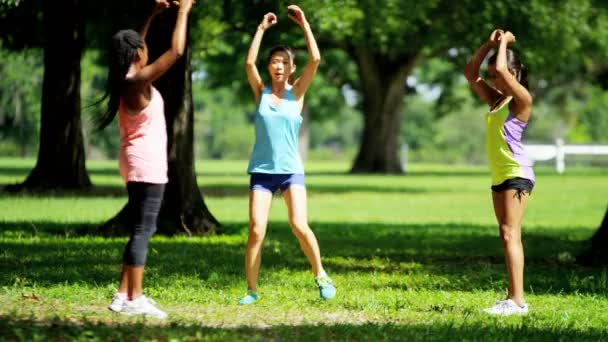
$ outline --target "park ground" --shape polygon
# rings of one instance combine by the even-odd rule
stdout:
[[[608,340],[608,273],[606,267],[590,268],[577,265],[573,260],[599,225],[606,208],[608,195],[608,172],[601,168],[571,167],[559,176],[548,166],[537,167],[537,183],[525,214],[523,239],[526,257],[525,288],[531,311],[528,315],[504,318],[487,316],[481,310],[504,297],[507,282],[502,249],[492,208],[488,172],[484,166],[409,165],[407,176],[347,175],[347,162],[307,162],[309,221],[318,238],[325,267],[334,280],[339,294],[331,301],[320,301],[306,260],[288,226],[285,206],[280,197],[274,199],[268,234],[265,242],[259,290],[262,298],[258,304],[245,307],[236,305],[246,288],[243,266],[247,229],[247,189],[246,161],[202,161],[197,164],[198,181],[210,210],[223,225],[223,233],[207,237],[155,236],[151,243],[145,282],[146,293],[171,315],[164,321],[112,314],[106,308],[116,288],[122,250],[127,237],[105,238],[94,233],[97,226],[115,214],[126,203],[126,195],[114,161],[86,163],[95,188],[79,194],[16,195],[0,194],[0,339],[15,340],[280,340],[548,340]],[[11,184],[23,180],[35,161],[1,158],[0,163],[0,184]]]

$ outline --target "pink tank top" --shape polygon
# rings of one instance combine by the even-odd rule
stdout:
[[[120,173],[125,183],[130,182],[141,182],[157,184],[163,184],[168,182],[167,171],[167,137],[164,110],[164,104],[161,94],[152,86],[152,97],[148,105],[137,114],[131,114],[127,112],[121,99],[119,110],[119,125],[121,141],[119,155],[119,165]]]

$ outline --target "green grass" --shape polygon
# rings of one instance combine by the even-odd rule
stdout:
[[[528,316],[503,319],[485,316],[480,310],[503,296],[507,284],[504,262],[491,203],[486,167],[421,165],[411,165],[408,176],[347,176],[348,165],[341,162],[307,162],[309,220],[320,242],[324,263],[339,290],[335,300],[320,302],[307,263],[287,225],[286,209],[280,198],[275,199],[264,249],[260,282],[261,303],[243,308],[235,304],[245,291],[243,260],[247,231],[247,188],[246,161],[203,161],[197,165],[198,180],[211,210],[224,226],[223,234],[205,238],[153,237],[146,270],[146,290],[171,316],[166,322],[113,315],[105,308],[116,287],[120,257],[126,238],[105,238],[82,235],[116,213],[124,204],[127,197],[117,174],[116,162],[88,162],[89,173],[97,188],[79,195],[61,193],[54,196],[18,196],[2,194],[0,198],[0,337],[16,340],[135,340],[139,339],[242,340],[594,340],[608,339],[608,273],[606,268],[583,268],[572,261],[599,224],[608,198],[607,170],[596,168],[569,168],[564,175],[555,175],[550,167],[537,168],[537,183],[524,220],[524,240],[526,255],[526,298],[532,310]],[[0,159],[0,185],[22,181],[33,164],[32,160]]]

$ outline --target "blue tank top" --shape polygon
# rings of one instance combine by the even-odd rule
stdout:
[[[303,174],[304,170],[298,147],[298,135],[302,120],[300,107],[292,92],[291,86],[285,89],[284,97],[276,107],[271,102],[271,88],[265,87],[262,92],[255,118],[255,142],[248,168],[248,173],[287,174]]]

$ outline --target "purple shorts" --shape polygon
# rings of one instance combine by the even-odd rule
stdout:
[[[304,178],[304,174],[272,174],[256,173],[252,173],[250,179],[250,190],[258,190],[267,191],[271,193],[275,193],[279,189],[283,191],[287,190],[290,186],[295,184],[305,186]]]

